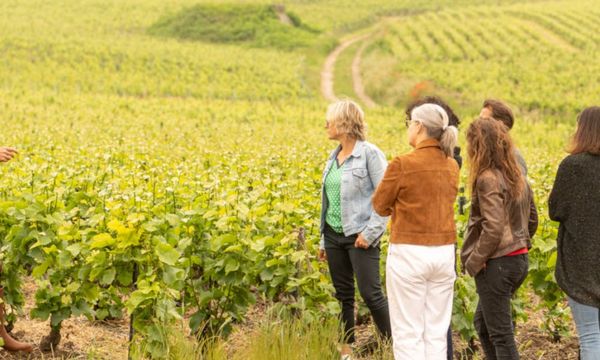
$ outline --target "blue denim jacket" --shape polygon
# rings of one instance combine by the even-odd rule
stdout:
[[[361,233],[369,245],[376,246],[385,229],[389,217],[381,217],[373,211],[371,200],[373,193],[383,177],[387,166],[387,162],[382,151],[374,145],[365,141],[357,141],[351,155],[346,161],[341,180],[341,200],[343,232],[345,236]],[[321,235],[320,248],[324,249],[324,235],[325,221],[328,203],[324,185],[325,179],[341,148],[339,145],[329,156],[323,174],[321,192],[322,199],[320,231]]]

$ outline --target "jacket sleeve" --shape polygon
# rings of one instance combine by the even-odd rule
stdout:
[[[377,187],[373,196],[372,201],[373,208],[376,213],[381,216],[389,216],[392,214],[392,210],[400,188],[401,170],[401,160],[397,158],[390,163],[385,172],[381,181]]]
[[[505,200],[497,178],[490,176],[478,178],[476,191],[478,198],[482,219],[482,229],[478,240],[475,245],[473,250],[466,262],[465,267],[471,276],[475,276],[484,266],[487,261],[497,248],[501,241],[503,235],[505,224]]]
[[[376,189],[380,183],[387,167],[387,162],[383,153],[379,149],[375,148],[366,153],[367,159],[367,167],[369,176],[373,186]],[[385,230],[388,221],[388,217],[378,215],[375,211],[372,211],[370,218],[366,227],[362,233],[364,238],[370,246],[377,239],[382,235]]]
[[[561,163],[558,169],[555,181],[548,200],[549,216],[551,220],[562,222],[567,220],[570,209],[570,196],[569,187],[576,182],[577,176],[575,170],[569,161],[569,157],[566,157]]]
[[[526,163],[522,155],[519,150],[515,150],[515,154],[518,164],[520,167],[522,171],[523,175],[527,177],[528,173],[528,168]]]
[[[528,223],[528,230],[530,239],[533,238],[538,228],[538,222],[539,224],[538,216],[537,207],[536,207],[533,193],[530,191],[531,194],[530,199],[530,213]]]

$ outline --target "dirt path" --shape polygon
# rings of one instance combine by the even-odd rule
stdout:
[[[365,40],[371,34],[364,34],[345,40],[328,55],[323,66],[321,74],[321,92],[324,98],[328,101],[335,101],[337,98],[334,89],[334,75],[335,65],[339,55],[346,49],[353,44],[359,41]]]
[[[362,103],[364,103],[367,107],[372,108],[378,105],[369,97],[365,90],[360,69],[362,56],[364,51],[369,44],[368,40],[364,42],[356,53],[352,65],[352,76],[353,88],[355,93]]]

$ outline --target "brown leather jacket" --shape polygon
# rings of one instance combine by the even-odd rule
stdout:
[[[459,168],[457,162],[443,153],[437,140],[429,139],[419,143],[414,151],[405,155],[397,157],[390,163],[372,199],[373,209],[381,216],[392,216],[391,233],[390,242],[400,244],[427,245],[435,246],[453,244],[456,240],[456,228],[454,218],[454,205],[458,189]]]
[[[464,268],[470,275],[475,276],[484,266],[489,259],[501,257],[525,247],[531,248],[531,239],[537,230],[538,222],[537,212],[534,202],[531,187],[527,184],[523,198],[516,201],[510,199],[505,181],[499,170],[485,170],[477,180],[472,198],[470,215],[461,252],[461,260]]]

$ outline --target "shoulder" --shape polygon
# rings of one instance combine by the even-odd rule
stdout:
[[[558,173],[562,175],[574,175],[574,172],[579,168],[586,165],[589,161],[583,153],[581,154],[569,155],[562,160],[559,165]]]
[[[485,170],[477,177],[476,184],[476,188],[479,190],[484,192],[496,190],[500,190],[501,182],[499,176],[495,171],[491,170]]]
[[[456,157],[448,157],[447,160],[448,167],[453,171],[457,172],[461,171],[460,170],[459,160],[456,159]]]
[[[562,160],[559,167],[569,167],[573,168],[577,167],[584,166],[595,160],[597,161],[600,157],[596,156],[592,156],[587,153],[581,153],[573,155],[569,155]]]
[[[583,177],[598,176],[600,167],[600,156],[596,156],[585,153],[580,153],[573,155],[569,155],[562,160],[557,171],[557,177],[566,178],[574,178]]]
[[[403,167],[403,157],[405,156],[397,156],[390,162],[387,168],[388,171],[391,172],[398,172],[402,171]]]
[[[371,143],[367,141],[363,141],[363,150],[365,154],[369,156],[376,155],[380,155],[384,157],[385,157],[384,153],[374,144]]]

